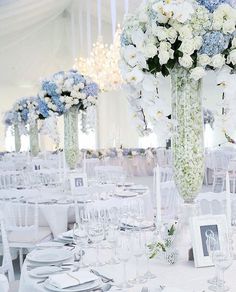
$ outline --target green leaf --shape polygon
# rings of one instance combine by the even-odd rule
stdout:
[[[169,59],[169,60],[166,65],[167,68],[172,69],[173,69],[176,62],[174,59]]]
[[[161,72],[164,77],[168,76],[169,75],[169,71],[166,66],[162,66]]]
[[[168,234],[169,236],[173,236],[175,231],[175,227],[173,223],[170,228],[169,230],[168,228]]]

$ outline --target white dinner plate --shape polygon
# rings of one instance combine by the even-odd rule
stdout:
[[[50,241],[48,242],[44,242],[37,244],[36,245],[37,248],[61,248],[65,245],[63,243],[59,242]]]
[[[56,249],[50,248],[48,249],[36,250],[32,252],[27,255],[27,259],[30,261],[40,263],[52,263],[65,261],[73,256],[73,254],[70,250],[64,249]]]
[[[44,286],[46,288],[51,291],[58,292],[82,292],[90,291],[94,289],[99,288],[102,284],[101,280],[99,279],[88,283],[83,284],[72,287],[61,289],[54,286],[50,284],[48,280],[45,281]]]
[[[131,197],[136,197],[138,194],[134,192],[124,191],[122,192],[117,192],[115,195],[115,196],[124,198],[128,197],[126,198]]]
[[[62,268],[54,266],[40,266],[42,267],[37,267],[29,271],[29,275],[32,277],[37,278],[45,278],[52,274],[62,271],[61,272],[65,271]]]
[[[72,243],[73,241],[73,237],[65,237],[61,234],[59,235],[58,235],[57,239],[64,243]]]
[[[164,288],[163,292],[186,292],[186,290],[184,290],[177,288],[171,287],[168,287]]]

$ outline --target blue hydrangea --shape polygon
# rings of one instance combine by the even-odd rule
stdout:
[[[38,100],[38,109],[40,114],[45,118],[49,117],[49,109],[47,105],[42,99],[38,99],[37,102]]]
[[[91,96],[96,97],[98,95],[99,89],[98,85],[95,83],[90,83],[86,85],[82,91],[82,92],[86,94],[86,96]]]
[[[56,92],[58,88],[55,82],[44,80],[42,83],[42,89],[47,92],[48,95],[53,96],[51,95],[55,95],[58,93]]]
[[[231,37],[227,35],[225,35],[219,31],[213,31],[206,33],[203,37],[203,42],[202,46],[199,51],[200,54],[206,54],[211,57],[217,54],[221,53],[226,49],[228,48],[230,39]]]
[[[8,126],[10,126],[16,123],[17,121],[17,113],[13,111],[9,111],[5,113],[4,119],[4,123]]]
[[[65,108],[64,103],[60,101],[60,96],[58,95],[55,95],[51,96],[53,102],[56,106],[57,107],[57,111],[59,114],[63,114],[65,112]]]
[[[120,36],[120,43],[122,47],[124,47],[130,44],[130,43],[127,36],[125,32],[123,31]]]
[[[229,0],[197,0],[197,2],[201,5],[202,5],[207,8],[210,12],[214,12],[218,7],[220,5],[224,3],[228,3],[231,1]]]
[[[74,70],[70,70],[68,74],[68,78],[73,79],[74,83],[73,81],[73,84],[76,85],[80,83],[85,83],[85,79],[83,75],[79,74],[78,71]]]

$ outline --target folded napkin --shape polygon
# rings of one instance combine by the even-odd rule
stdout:
[[[50,284],[60,289],[68,288],[71,287],[87,283],[97,280],[98,278],[97,276],[93,274],[88,271],[84,271],[83,270],[75,272],[70,272],[62,273],[54,275],[49,276],[48,280]]]
[[[61,236],[69,238],[73,238],[73,230],[70,230],[61,234],[63,235]]]

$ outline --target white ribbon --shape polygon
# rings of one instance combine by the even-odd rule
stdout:
[[[91,45],[91,4],[90,0],[87,0],[87,41],[88,53],[92,52],[91,51],[92,46]]]
[[[97,0],[97,9],[98,25],[98,34],[100,37],[102,33],[102,29],[101,14],[101,0]]]
[[[114,40],[116,29],[116,0],[110,0],[111,6],[111,12],[112,28],[112,32],[113,40]]]
[[[129,9],[129,0],[124,0],[124,8],[125,14],[127,14]]]

